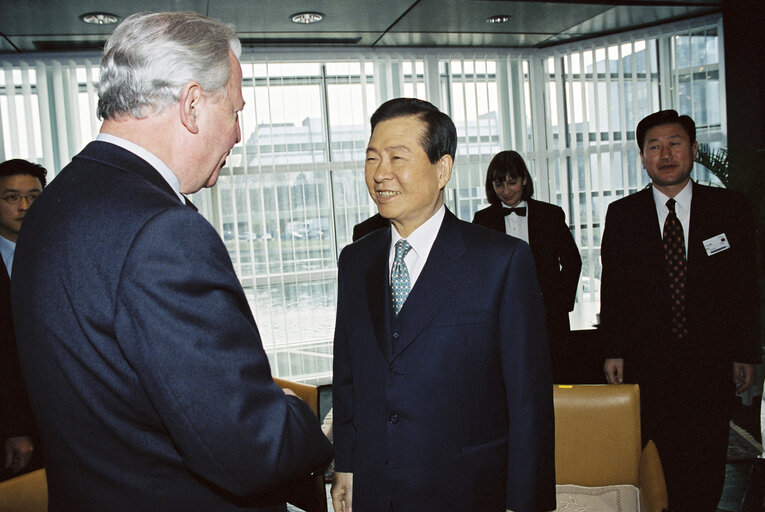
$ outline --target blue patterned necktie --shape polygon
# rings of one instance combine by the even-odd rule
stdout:
[[[665,251],[665,259],[672,303],[672,332],[679,339],[683,339],[687,334],[685,311],[685,289],[687,265],[683,228],[675,212],[675,199],[669,199],[666,204],[669,210],[663,229],[663,243]]]
[[[395,256],[391,272],[391,290],[393,309],[397,317],[410,291],[410,276],[406,265],[404,259],[407,254],[412,248],[410,244],[404,239],[400,239],[395,246]]]

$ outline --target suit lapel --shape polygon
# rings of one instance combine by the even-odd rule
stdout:
[[[634,217],[636,228],[636,234],[637,240],[642,240],[647,244],[646,249],[651,258],[660,260],[662,264],[661,268],[663,272],[664,251],[662,243],[662,236],[655,204],[653,197],[653,192],[651,187],[650,187],[638,193],[640,200],[639,211],[635,213]]]
[[[381,230],[380,242],[376,251],[377,256],[367,271],[365,277],[367,296],[367,307],[377,342],[386,359],[390,361],[390,326],[391,318],[390,295],[388,283],[388,259],[391,236],[389,230]]]
[[[706,235],[705,231],[710,225],[709,219],[705,216],[712,210],[707,203],[706,188],[693,182],[691,186],[693,187],[692,191],[691,212],[689,224],[688,251],[689,272],[691,269],[691,262],[698,263],[706,256],[703,246],[703,240]]]
[[[490,214],[490,227],[495,230],[505,233],[506,232],[504,211],[500,202],[490,206],[489,212]]]
[[[458,278],[461,274],[458,260],[466,251],[457,218],[447,209],[445,217],[423,270],[405,302],[399,317],[401,325],[400,336],[394,345],[392,359],[394,359],[408,347],[432,321],[434,317],[453,295],[455,289],[459,283]]]
[[[527,201],[527,218],[528,230],[529,244],[533,250],[537,244],[536,236],[542,232],[539,227],[542,219],[539,218],[540,214],[537,208],[537,202],[534,200],[529,198]]]

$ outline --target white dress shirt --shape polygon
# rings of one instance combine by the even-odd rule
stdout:
[[[675,212],[683,228],[684,240],[686,251],[686,260],[688,253],[688,247],[692,192],[692,181],[689,181],[683,189],[674,198],[676,202],[675,207]],[[660,232],[663,232],[663,227],[669,212],[666,203],[670,198],[652,186],[653,196],[658,216]]]
[[[406,239],[412,248],[407,254],[404,259],[410,278],[410,289],[413,289],[416,282],[427,260],[430,251],[435,241],[445,215],[445,206],[442,205],[440,209],[429,219],[424,223],[413,231]],[[391,243],[389,255],[389,277],[395,257],[395,244],[402,238],[395,228],[391,225]]]
[[[15,251],[16,243],[7,239],[0,235],[0,255],[1,255],[9,276],[11,276],[13,260]]]
[[[527,201],[523,200],[518,203],[514,208],[526,207],[526,216],[522,216],[512,213],[505,216],[505,230],[506,234],[519,238],[528,243],[529,241],[528,223],[529,211]],[[502,203],[501,203],[504,208],[512,208]]]

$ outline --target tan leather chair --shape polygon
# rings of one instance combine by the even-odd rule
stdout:
[[[645,448],[641,450],[640,409],[640,397],[638,385],[554,385],[556,483],[595,487],[626,484],[633,485],[639,489],[642,512],[660,512],[668,507],[666,485],[658,451],[653,441],[649,441]]]
[[[292,492],[288,502],[307,512],[328,512],[326,488],[323,474],[320,473],[309,478]],[[290,389],[312,409],[319,419],[319,390],[317,386],[294,382],[274,377],[273,379],[279,387]]]
[[[0,512],[47,512],[48,507],[47,484],[45,469],[40,469],[2,482],[0,482]]]

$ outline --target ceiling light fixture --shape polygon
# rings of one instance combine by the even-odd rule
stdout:
[[[302,13],[297,13],[290,16],[291,22],[299,24],[306,24],[317,23],[323,20],[325,16],[323,13],[315,12],[300,12]]]
[[[506,23],[510,21],[511,17],[510,15],[495,15],[485,19],[486,23],[493,24],[499,24]]]
[[[114,24],[121,20],[119,16],[113,14],[101,12],[93,12],[89,13],[83,14],[79,16],[80,20],[87,24],[102,25]]]

